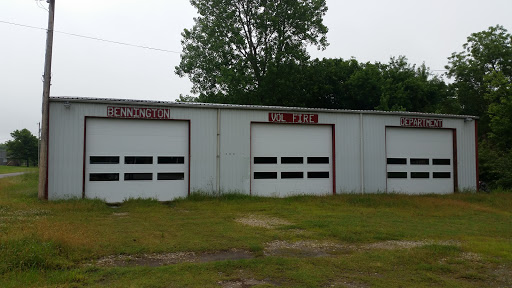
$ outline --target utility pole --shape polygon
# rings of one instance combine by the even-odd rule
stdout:
[[[38,197],[40,199],[47,199],[48,179],[48,155],[49,121],[49,101],[51,81],[51,73],[52,51],[53,42],[54,22],[55,0],[46,0],[49,5],[49,15],[47,35],[45,60],[43,92],[42,103],[42,116],[41,139],[39,165],[39,174]]]

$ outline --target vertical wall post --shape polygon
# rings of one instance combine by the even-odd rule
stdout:
[[[365,187],[364,168],[364,130],[363,119],[363,115],[364,114],[360,113],[360,169],[361,167],[360,173],[360,177],[361,193],[365,194]]]
[[[216,172],[216,191],[219,196],[221,192],[220,189],[220,155],[221,151],[220,146],[220,139],[221,119],[221,115],[220,108],[218,108],[217,111],[217,143]]]

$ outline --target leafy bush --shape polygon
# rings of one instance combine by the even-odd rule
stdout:
[[[479,148],[479,162],[480,180],[490,185],[490,188],[497,189],[497,188],[504,189],[508,189],[512,188],[512,150],[506,150],[498,149],[488,142],[486,141],[481,141]]]

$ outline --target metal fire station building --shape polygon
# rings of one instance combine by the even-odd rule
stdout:
[[[47,199],[83,198],[98,198],[110,202],[121,202],[130,198],[154,198],[161,201],[168,201],[198,191],[223,193],[232,192],[262,196],[286,197],[292,195],[328,195],[344,193],[378,193],[389,192],[416,194],[431,193],[444,194],[466,189],[476,190],[478,179],[477,144],[477,118],[470,116],[430,114],[421,113],[341,110],[167,102],[157,101],[55,97],[50,99],[48,182],[46,193]]]

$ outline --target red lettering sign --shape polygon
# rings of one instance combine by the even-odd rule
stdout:
[[[114,118],[119,118],[152,119],[171,119],[170,109],[166,108],[147,108],[127,107],[123,107],[107,106],[107,117]]]
[[[287,113],[269,113],[269,122],[290,123],[298,123],[307,124],[318,123],[318,114],[307,114]]]
[[[443,126],[443,120],[441,119],[436,119],[416,118],[410,118],[402,117],[400,120],[400,125],[404,127],[410,127],[431,128],[442,128]]]

